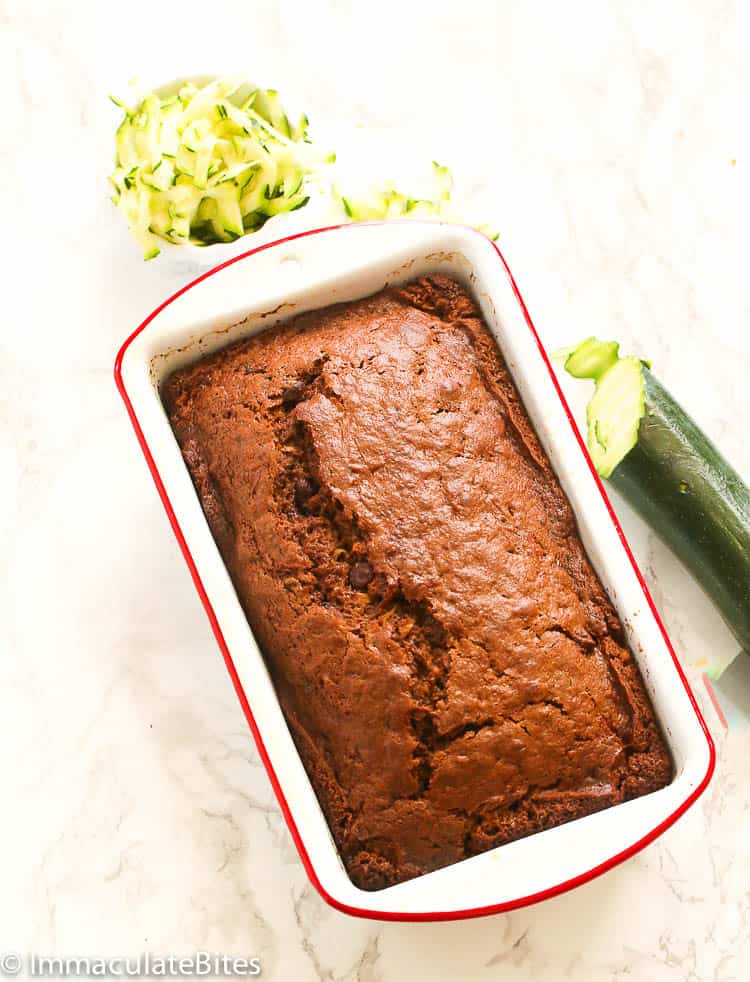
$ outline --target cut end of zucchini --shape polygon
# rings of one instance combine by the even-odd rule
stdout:
[[[645,391],[641,363],[636,357],[624,357],[610,364],[597,379],[595,392],[587,407],[587,444],[598,473],[607,479],[616,467],[637,442],[640,423],[645,411]]]
[[[645,392],[643,369],[647,362],[634,357],[620,357],[618,341],[601,341],[595,337],[589,337],[578,344],[560,349],[552,353],[553,358],[564,361],[565,370],[574,377],[593,379],[597,387],[587,407],[587,446],[599,474],[607,479],[637,442],[640,424],[645,412]]]

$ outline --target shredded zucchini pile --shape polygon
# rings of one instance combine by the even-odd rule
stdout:
[[[162,98],[152,92],[133,106],[113,98],[126,114],[116,133],[116,166],[110,178],[114,191],[114,200],[148,259],[158,256],[160,240],[181,244],[189,241],[202,245],[230,241],[259,228],[272,216],[304,207],[308,199],[307,184],[320,159],[307,140],[307,119],[304,115],[294,124],[288,119],[275,90],[252,90],[235,80],[219,79],[200,88],[187,83],[172,97]]]
[[[129,103],[110,97],[126,113],[116,133],[116,167],[110,176],[114,200],[148,260],[160,254],[160,243],[209,245],[233,240],[260,229],[270,217],[302,208],[308,201],[313,183],[327,189],[345,216],[354,221],[434,217],[449,221],[463,221],[451,204],[453,178],[448,168],[433,162],[433,191],[429,197],[410,197],[387,183],[363,196],[343,193],[323,178],[322,165],[334,162],[335,154],[323,155],[312,145],[307,136],[308,119],[304,114],[293,124],[283,108],[276,90],[251,88],[248,84],[234,79],[218,79],[201,86],[189,82],[167,98],[153,92]],[[476,226],[491,239],[498,235],[486,226]]]

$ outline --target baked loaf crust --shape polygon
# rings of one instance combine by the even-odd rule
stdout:
[[[220,351],[173,375],[164,386],[164,402],[205,513],[272,675],[287,721],[352,881],[363,889],[379,889],[664,786],[672,779],[671,761],[620,622],[587,559],[567,500],[529,422],[504,362],[471,297],[453,280],[433,275],[360,301],[319,310]]]

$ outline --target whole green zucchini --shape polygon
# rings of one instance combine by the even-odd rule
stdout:
[[[594,378],[597,388],[587,410],[589,450],[598,469],[675,553],[706,592],[741,645],[750,652],[750,489],[710,440],[650,371],[650,367],[636,358],[620,358],[617,344],[590,339],[564,352],[566,369],[574,376]]]

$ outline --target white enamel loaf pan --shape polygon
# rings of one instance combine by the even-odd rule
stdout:
[[[278,800],[310,879],[330,905],[350,914],[393,920],[449,919],[505,911],[563,892],[598,875],[638,851],[669,827],[701,795],[713,772],[715,755],[711,739],[619,526],[592,465],[507,266],[496,247],[485,236],[465,227],[431,222],[389,222],[315,230],[255,249],[199,277],[156,309],[123,345],[115,365],[117,383],[164,505],[204,605]],[[533,423],[573,507],[587,551],[623,621],[672,752],[676,768],[674,782],[660,791],[523,839],[398,885],[374,892],[361,891],[349,880],[287,727],[266,668],[213,539],[160,400],[159,383],[173,369],[240,338],[271,328],[300,312],[369,295],[389,284],[440,271],[461,280],[476,297],[511,371]]]

